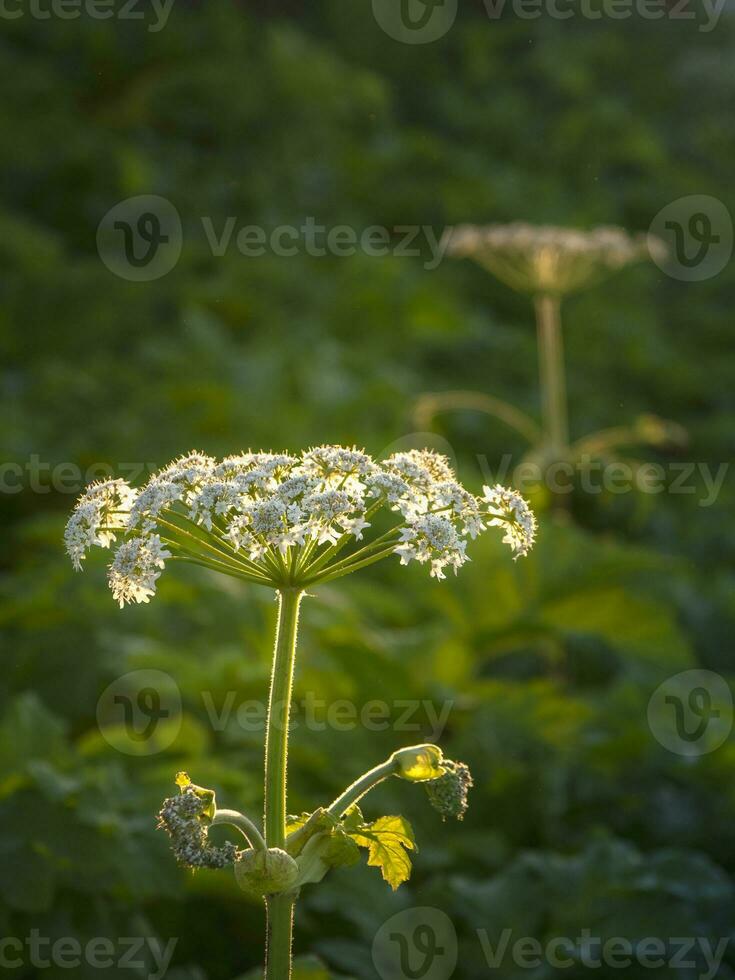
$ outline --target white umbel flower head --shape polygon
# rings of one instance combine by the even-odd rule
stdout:
[[[109,584],[114,597],[122,608],[127,602],[146,603],[155,592],[156,582],[165,564],[165,559],[172,557],[170,552],[165,549],[158,535],[153,534],[146,537],[137,537],[124,541],[119,547],[109,569]]]
[[[483,486],[484,499],[487,505],[487,513],[492,516],[488,522],[489,526],[499,526],[504,528],[506,532],[503,541],[511,547],[515,557],[526,556],[534,544],[536,531],[536,518],[524,498],[516,492],[505,488],[500,485],[492,487]]]
[[[77,570],[92,545],[108,548],[122,536],[109,569],[109,584],[118,603],[149,602],[167,559],[193,563],[254,583],[274,588],[305,587],[332,580],[394,554],[406,565],[412,560],[429,565],[430,575],[442,579],[448,567],[456,572],[467,561],[466,544],[489,526],[504,527],[506,541],[516,555],[526,554],[533,542],[536,523],[524,499],[503,487],[486,488],[484,499],[473,495],[458,483],[447,459],[426,449],[400,453],[378,462],[355,448],[320,446],[298,455],[247,452],[218,461],[200,453],[189,453],[160,470],[137,492],[120,480],[94,485],[81,497],[68,522],[65,541],[68,552]]]
[[[486,226],[462,225],[450,229],[448,240],[448,252],[456,256],[472,258],[506,284],[519,291],[534,294],[567,294],[586,286],[627,265],[647,258],[652,248],[658,253],[664,245],[644,235],[631,236],[620,227],[604,226],[587,231],[553,226],[536,226],[521,221],[505,225],[498,224]]]
[[[76,569],[80,571],[82,561],[93,544],[108,548],[115,539],[117,531],[123,530],[126,526],[131,505],[136,493],[122,480],[108,480],[90,485],[79,500],[66,526],[65,537],[66,549]]]

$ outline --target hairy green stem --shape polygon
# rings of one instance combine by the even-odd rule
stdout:
[[[397,765],[394,759],[390,758],[383,763],[375,767],[361,776],[350,786],[328,807],[327,812],[335,818],[339,818],[352,806],[356,803],[369,791],[385,779],[396,772]]]
[[[266,900],[267,918],[267,935],[265,980],[289,980],[292,975],[292,939],[295,898],[293,893],[268,896]]]
[[[265,758],[265,837],[268,848],[284,848],[285,839],[288,733],[298,624],[299,608],[303,592],[297,588],[282,588],[279,592],[279,606],[267,720]],[[291,976],[291,951],[294,895],[280,894],[267,897],[268,932],[265,980],[288,980]]]

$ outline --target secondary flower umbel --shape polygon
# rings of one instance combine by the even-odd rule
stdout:
[[[564,295],[575,291],[629,264],[646,258],[650,254],[665,254],[665,245],[651,236],[629,235],[623,228],[604,226],[588,231],[552,226],[535,226],[520,221],[509,224],[484,226],[462,225],[451,229],[449,241],[449,254],[471,257],[512,288],[535,295],[543,294]]]
[[[68,522],[65,537],[67,551],[78,570],[92,545],[108,548],[121,537],[109,569],[109,584],[118,603],[149,601],[167,559],[192,562],[250,582],[275,588],[306,587],[339,577],[395,553],[404,565],[412,560],[429,565],[431,575],[442,579],[447,566],[455,571],[467,560],[466,545],[488,526],[501,526],[515,556],[527,554],[534,541],[535,520],[522,496],[501,487],[485,488],[484,499],[467,492],[458,482],[446,458],[430,451],[416,450],[395,454],[380,463],[356,449],[322,446],[298,455],[248,452],[219,461],[199,453],[190,453],[158,471],[140,491],[118,479],[91,485],[78,502]],[[374,532],[364,544],[357,546],[368,531]]]

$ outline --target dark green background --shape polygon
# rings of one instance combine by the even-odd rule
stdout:
[[[585,227],[607,222],[644,232],[661,207],[687,194],[713,194],[732,210],[734,18],[726,13],[710,34],[685,21],[487,18],[481,3],[465,3],[446,38],[424,47],[400,45],[379,30],[365,1],[188,4],[180,0],[158,34],[139,21],[1,20],[0,173],[0,443],[6,462],[160,464],[193,447],[220,455],[246,448],[295,449],[321,442],[356,443],[377,454],[413,430],[411,408],[422,391],[461,387],[486,391],[537,412],[536,356],[531,306],[470,263],[447,259],[431,273],[418,258],[212,256],[201,230],[201,215],[272,228],[279,224],[430,225],[523,219]],[[735,909],[735,741],[692,761],[665,751],[647,728],[646,707],[652,691],[669,676],[696,665],[733,677],[733,489],[729,478],[713,508],[698,506],[703,494],[576,498],[574,524],[542,519],[535,553],[515,565],[491,534],[472,549],[473,563],[443,585],[389,561],[305,603],[296,697],[453,701],[443,747],[472,766],[476,784],[465,824],[442,825],[415,788],[386,786],[365,808],[370,815],[400,810],[414,823],[421,848],[412,882],[393,896],[373,868],[341,871],[303,893],[296,930],[297,951],[319,955],[334,974],[372,979],[371,938],[389,915],[409,905],[433,905],[448,912],[461,938],[458,977],[553,978],[552,969],[487,971],[475,929],[548,939],[557,935],[730,937]],[[153,604],[119,611],[106,590],[101,556],[75,577],[62,551],[63,524],[75,498],[23,473],[23,491],[2,494],[0,825],[0,931],[3,936],[179,936],[170,980],[233,980],[261,962],[264,916],[222,875],[178,870],[152,818],[179,768],[217,790],[220,803],[259,812],[262,732],[213,731],[201,697],[264,698],[275,608],[272,597],[197,573],[168,569]],[[565,310],[572,428],[576,436],[653,411],[688,428],[689,447],[642,455],[663,462],[727,463],[733,455],[732,270],[689,286],[644,263],[569,301]],[[96,254],[96,225],[114,203],[138,194],[160,194],[176,205],[184,226],[184,250],[174,271],[153,283],[130,283],[111,274]],[[181,687],[186,720],[173,747],[137,759],[115,751],[100,736],[94,715],[99,695],[116,677],[141,667],[166,670]],[[293,733],[289,809],[313,809],[394,748],[430,734],[356,730]],[[462,412],[440,420],[466,483],[479,490],[478,453],[491,463],[524,448],[498,421]],[[702,965],[687,969],[627,970],[627,977],[700,977]],[[25,967],[7,975],[69,977],[70,970]],[[717,980],[735,977],[735,951],[730,950]]]

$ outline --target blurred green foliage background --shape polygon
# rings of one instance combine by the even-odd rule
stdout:
[[[406,226],[523,219],[585,227],[608,222],[644,232],[661,206],[688,194],[713,194],[735,212],[732,184],[735,28],[729,11],[709,34],[690,21],[487,18],[481,2],[463,4],[454,28],[437,43],[410,48],[384,35],[365,2],[187,3],[177,0],[165,28],[151,33],[150,21],[5,19],[0,35],[5,96],[0,102],[0,443],[4,460],[24,467],[2,493],[0,736],[0,930],[3,936],[178,936],[170,980],[234,980],[261,963],[264,918],[223,873],[188,874],[176,867],[153,817],[178,768],[217,790],[220,804],[260,811],[263,734],[230,721],[214,731],[206,705],[265,698],[275,606],[271,597],[195,570],[169,570],[152,605],[118,610],[105,587],[103,558],[75,577],[62,551],[62,529],[79,487],[50,479],[59,464],[161,464],[192,447],[220,455],[246,448],[296,449],[322,442],[357,443],[377,455],[412,431],[411,406],[424,391],[468,387],[538,412],[532,308],[473,264],[446,259],[431,272],[418,257],[213,256],[199,219],[263,225]],[[697,665],[732,678],[734,497],[729,473],[716,504],[704,508],[701,480],[693,494],[611,495],[575,500],[573,523],[542,518],[537,549],[515,565],[497,541],[480,541],[458,579],[438,584],[393,562],[323,590],[304,607],[296,699],[423,699],[452,706],[441,744],[473,768],[476,784],[465,824],[445,826],[411,787],[386,785],[366,806],[367,813],[405,812],[421,845],[412,881],[393,896],[373,869],[341,870],[303,893],[296,930],[297,951],[319,956],[333,974],[374,979],[371,939],[388,916],[411,905],[434,905],[449,914],[461,939],[457,978],[489,976],[476,930],[545,938],[576,935],[731,937],[735,910],[735,741],[691,760],[666,751],[653,737],[645,716],[650,695],[665,678]],[[687,427],[690,446],[646,458],[720,466],[734,455],[733,266],[702,284],[682,284],[648,263],[568,301],[565,319],[573,435],[655,412]],[[184,250],[173,272],[149,284],[114,277],[96,254],[96,225],[114,203],[138,194],[161,194],[178,208],[184,227]],[[139,758],[116,751],[99,734],[95,712],[101,692],[119,676],[144,667],[166,671],[181,689],[185,722],[171,747]],[[290,810],[313,809],[397,746],[432,736],[425,710],[419,732],[296,729],[291,745]],[[484,416],[460,413],[439,420],[467,485],[482,485],[478,454],[495,468],[504,453],[522,453],[511,432]],[[587,975],[585,968],[524,970],[508,962],[493,973],[503,980]],[[699,978],[701,965],[629,970],[627,976]],[[150,975],[150,963],[140,970],[77,968],[74,977]],[[735,949],[730,949],[717,977],[735,978]],[[8,975],[37,976],[28,963]],[[48,980],[70,971],[51,965]]]

